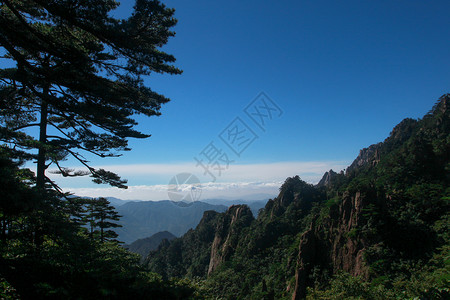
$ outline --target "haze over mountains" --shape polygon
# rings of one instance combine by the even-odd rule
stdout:
[[[123,226],[115,229],[119,240],[127,244],[129,244],[139,239],[147,238],[158,232],[167,231],[178,237],[187,232],[188,230],[197,226],[205,211],[209,210],[213,210],[217,212],[225,212],[229,205],[238,204],[248,204],[252,209],[253,214],[256,216],[259,209],[263,207],[267,201],[221,200],[220,199],[204,200],[211,203],[199,201],[189,203],[181,202],[175,202],[167,200],[159,201],[125,201],[115,198],[108,198],[112,205],[116,207],[117,212],[122,216],[118,223]]]
[[[176,236],[180,236],[185,233],[188,229],[193,228],[197,225],[201,218],[205,210],[213,210],[221,212],[227,210],[226,206],[213,205],[201,202],[193,202],[188,204],[181,202],[174,202],[167,200],[162,201],[142,201],[128,202],[116,208],[117,211],[122,217],[118,224],[123,226],[114,230],[119,235],[117,239],[128,244],[140,239],[149,237],[158,232],[164,231],[168,231]]]

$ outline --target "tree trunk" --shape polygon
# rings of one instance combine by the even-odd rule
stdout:
[[[101,235],[100,238],[102,244],[104,241],[104,229],[103,225],[104,219],[102,216],[101,218],[100,221],[101,219],[100,225],[101,223],[100,228],[100,233]]]
[[[39,190],[43,190],[45,187],[45,181],[46,159],[46,150],[45,148],[47,140],[47,134],[48,112],[48,104],[46,100],[42,98],[41,102],[40,121],[39,129],[40,127],[39,142],[40,143],[39,147],[37,163],[37,183],[36,185]],[[43,90],[44,98],[49,92],[49,88],[47,85]]]
[[[3,215],[2,220],[1,224],[2,222],[1,238],[2,241],[6,241],[6,235],[7,221],[6,216],[4,216]]]

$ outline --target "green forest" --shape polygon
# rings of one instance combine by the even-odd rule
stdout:
[[[177,75],[183,72],[174,65],[176,58],[160,49],[175,34],[172,30],[176,23],[174,11],[158,1],[138,0],[129,19],[118,19],[110,14],[119,4],[112,0],[70,1],[28,0],[0,0],[0,42],[2,58],[8,59],[12,64],[0,70],[0,299],[448,299],[450,295],[450,221],[450,94],[443,95],[423,118],[402,120],[384,141],[365,148],[347,169],[338,173],[330,170],[317,185],[309,184],[294,174],[283,183],[276,198],[270,199],[256,217],[247,205],[233,205],[224,213],[206,211],[198,226],[179,238],[163,241],[156,250],[143,257],[125,250],[114,231],[120,216],[105,198],[80,198],[65,192],[48,176],[50,166],[64,177],[89,176],[94,182],[125,189],[128,182],[111,171],[91,166],[86,155],[103,158],[120,156],[121,152],[131,150],[128,144],[130,138],[142,139],[151,136],[137,129],[136,115],[159,116],[161,107],[170,100],[146,86],[143,78],[153,73]],[[84,171],[69,169],[64,163],[70,159],[84,167]],[[35,162],[36,172],[30,167]]]
[[[167,8],[158,1],[137,1],[130,17],[126,19],[116,19],[109,13],[120,4],[115,1],[50,1],[8,0],[0,2],[0,40],[2,58],[8,60],[10,64],[0,70],[0,190],[0,299],[124,299],[128,298],[183,299],[196,293],[191,283],[183,280],[163,280],[161,276],[149,272],[139,264],[139,257],[125,250],[116,239],[114,229],[119,216],[104,198],[90,200],[77,198],[62,191],[60,187],[47,176],[50,165],[63,177],[90,176],[95,183],[106,183],[119,188],[126,188],[126,181],[113,172],[92,167],[85,157],[89,154],[99,157],[118,157],[121,151],[129,151],[128,138],[145,138],[150,135],[136,130],[133,115],[158,116],[161,105],[170,100],[143,85],[143,77],[153,73],[181,74],[181,70],[172,65],[176,58],[160,49],[174,33],[170,29],[178,22],[173,17],[174,10]],[[63,165],[69,157],[84,166],[85,170],[73,170]],[[30,169],[30,162],[36,162],[36,173]]]
[[[255,219],[247,206],[232,206],[224,213],[208,212],[195,230],[162,245],[148,256],[145,263],[150,270],[161,274],[163,278],[186,278],[201,283],[203,294],[213,299],[443,299],[449,298],[450,262],[449,258],[450,142],[450,94],[441,97],[431,111],[420,120],[406,119],[397,125],[385,141],[362,150],[354,162],[342,173],[329,171],[318,185],[307,184],[297,176],[286,179],[277,198],[270,200]]]

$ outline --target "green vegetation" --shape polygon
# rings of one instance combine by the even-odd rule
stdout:
[[[119,228],[115,230],[119,235],[118,239],[128,244],[130,244],[139,239],[150,237],[164,229],[172,233],[176,236],[180,236],[186,233],[190,229],[198,225],[205,211],[212,210],[220,212],[225,212],[228,206],[220,205],[215,205],[197,201],[188,204],[166,200],[161,201],[132,201],[120,206],[116,207],[117,212],[122,216],[119,222],[123,227]]]
[[[27,183],[36,181],[34,177],[23,177],[23,170],[10,163],[5,163],[1,170],[8,173],[11,177],[1,177],[2,182],[7,181],[14,184],[17,189],[3,189],[0,216],[1,223],[0,258],[1,296],[7,299],[15,299],[17,295],[24,299],[59,298],[80,298],[85,299],[112,298],[121,299],[131,297],[151,299],[179,299],[194,295],[196,288],[189,282],[179,280],[163,281],[159,276],[148,272],[140,266],[138,256],[123,249],[114,238],[109,229],[115,226],[113,221],[117,218],[105,199],[90,200],[73,198],[63,199],[55,192],[47,191],[45,198]],[[24,201],[18,201],[18,195],[24,196]],[[2,162],[9,162],[8,158],[2,157]]]
[[[287,179],[280,189],[279,197],[269,201],[256,219],[248,219],[244,206],[231,208],[225,213],[207,215],[196,229],[179,238],[161,245],[147,257],[146,266],[168,278],[172,276],[200,280],[206,295],[211,298],[228,299],[292,299],[293,295],[299,299],[444,299],[449,296],[450,259],[449,255],[450,145],[450,95],[444,95],[430,112],[421,120],[406,119],[399,124],[385,141],[365,149],[345,173],[330,172],[332,177],[327,186],[312,186],[302,181],[298,176]]]
[[[167,8],[158,1],[138,0],[130,17],[126,19],[113,19],[111,12],[119,3],[111,0],[71,1],[6,0],[0,2],[0,42],[2,58],[9,61],[8,66],[0,71],[0,299],[182,299],[198,297],[196,284],[183,280],[163,280],[159,275],[149,272],[140,266],[138,256],[127,251],[116,241],[115,227],[119,217],[106,199],[79,199],[66,194],[45,175],[50,165],[65,177],[90,175],[94,182],[125,188],[126,181],[111,172],[91,167],[85,155],[104,157],[119,156],[118,151],[128,151],[128,138],[144,138],[150,136],[134,129],[136,113],[148,116],[159,115],[160,106],[170,100],[143,85],[143,77],[153,72],[177,74],[182,72],[171,65],[175,58],[159,49],[175,34],[169,29],[177,23],[173,16],[174,10]],[[85,167],[85,171],[74,171],[63,166],[64,161],[71,157]],[[26,162],[37,162],[36,176],[27,166]]]
[[[141,262],[145,259],[149,252],[156,249],[161,243],[164,239],[171,240],[177,237],[167,231],[162,231],[164,232],[159,232],[147,238],[143,239],[139,239],[129,245],[124,247],[131,252],[141,255]]]
[[[306,183],[297,176],[286,179],[277,198],[271,199],[255,220],[248,206],[231,206],[226,213],[206,212],[197,228],[176,239],[165,241],[140,264],[139,257],[121,247],[114,232],[119,216],[104,198],[91,200],[75,198],[63,193],[45,174],[51,164],[64,176],[91,176],[94,182],[125,188],[126,181],[110,171],[92,168],[83,155],[117,156],[119,151],[128,151],[128,139],[149,137],[135,129],[135,114],[158,115],[160,107],[169,100],[143,85],[143,77],[153,72],[175,74],[182,72],[170,64],[176,59],[160,49],[174,33],[169,29],[176,24],[172,11],[157,1],[138,0],[130,18],[121,20],[113,18],[111,12],[118,4],[112,0],[72,1],[5,0],[0,3],[0,42],[3,57],[11,62],[12,67],[0,70],[0,297],[7,299],[178,299],[201,298],[238,299],[444,299],[449,297],[450,115],[450,95],[444,95],[422,120],[406,119],[396,126],[385,141],[365,149],[345,173],[330,172],[327,185],[314,186]],[[70,156],[86,168],[84,172],[67,169],[62,163]],[[25,165],[33,160],[37,163],[36,175]]]
[[[0,43],[3,59],[7,60],[12,67],[0,69],[1,141],[14,146],[9,148],[11,158],[35,159],[37,163],[36,184],[42,190],[47,183],[56,187],[45,174],[50,165],[57,169],[56,173],[69,177],[89,175],[95,183],[105,183],[125,189],[125,181],[116,174],[103,169],[96,169],[89,165],[87,155],[102,157],[118,157],[120,151],[129,151],[128,138],[146,138],[150,136],[135,129],[137,123],[135,115],[155,116],[160,114],[161,105],[170,100],[144,85],[143,77],[155,73],[181,74],[180,70],[173,66],[174,57],[160,50],[175,33],[169,30],[178,22],[173,18],[174,10],[167,8],[156,0],[137,0],[130,18],[122,19],[113,18],[114,10],[120,4],[113,0],[74,1],[18,0],[9,0],[0,2]],[[75,170],[64,167],[63,163],[68,157],[83,165],[84,170]]]

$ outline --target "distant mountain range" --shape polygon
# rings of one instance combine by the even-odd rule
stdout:
[[[110,204],[116,208],[129,202],[137,202],[141,200],[123,200],[118,198],[112,197],[106,197],[106,198],[110,203]]]
[[[269,198],[265,199],[267,200],[245,200],[241,199],[237,200],[215,199],[206,199],[201,201],[203,202],[215,205],[224,205],[228,207],[234,205],[240,205],[244,204],[248,206],[249,206],[250,210],[251,210],[254,217],[257,217],[260,209],[264,208]]]
[[[133,201],[127,202],[121,205],[121,201],[116,201],[116,210],[122,217],[118,223],[123,226],[115,229],[119,240],[129,244],[137,240],[149,237],[156,233],[164,231],[168,231],[177,236],[181,236],[190,229],[196,227],[203,215],[204,211],[211,210],[222,212],[226,211],[227,206],[210,204],[198,201],[190,203],[178,202],[174,202],[167,200],[162,201]]]
[[[187,232],[188,230],[197,226],[205,211],[212,210],[219,212],[224,212],[229,206],[239,204],[245,204],[249,206],[253,214],[257,217],[259,209],[263,208],[268,200],[242,200],[208,199],[189,203],[168,201],[170,200],[156,201],[124,200],[112,197],[107,197],[108,201],[113,205],[122,217],[119,223],[122,227],[115,229],[118,235],[118,239],[126,244],[130,244],[139,239],[147,238],[159,232],[168,231],[176,236],[180,236]]]

